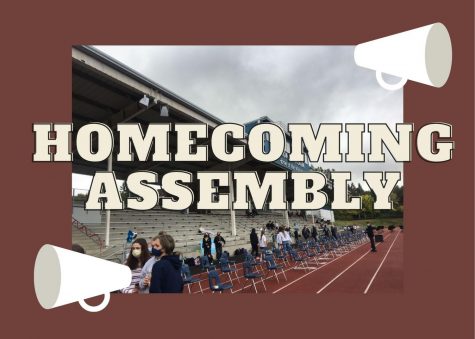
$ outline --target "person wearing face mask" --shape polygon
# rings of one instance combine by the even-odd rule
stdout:
[[[145,264],[142,269],[139,284],[139,293],[143,293],[145,294],[149,293],[149,289],[152,269],[154,264],[160,259],[161,254],[160,245],[158,241],[160,235],[166,234],[162,230],[158,235],[153,237],[151,241],[152,246],[150,251],[152,256]]]
[[[204,255],[208,257],[210,264],[213,263],[213,258],[211,252],[211,245],[212,247],[211,239],[208,233],[205,233],[202,242],[202,247],[204,251]]]
[[[178,254],[174,252],[175,244],[173,237],[167,234],[158,235],[157,243],[158,241],[158,251],[160,251],[160,260],[153,265],[149,291],[151,293],[182,293],[184,284],[181,272],[182,263]]]
[[[138,293],[138,289],[142,268],[145,263],[149,260],[150,256],[148,250],[148,246],[146,240],[142,238],[138,238],[131,244],[130,252],[125,265],[129,267],[132,273],[132,279],[131,284],[127,287],[122,289],[121,293],[131,294],[129,293]]]

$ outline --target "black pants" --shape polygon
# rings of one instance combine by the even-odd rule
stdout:
[[[216,257],[218,261],[219,261],[222,255],[222,247],[220,246],[216,246]]]
[[[252,244],[252,249],[251,253],[252,255],[257,257],[258,255],[258,244]]]
[[[371,247],[372,251],[376,251],[375,241],[374,240],[374,235],[373,237],[369,237],[371,243]]]
[[[210,264],[213,263],[213,258],[211,254],[211,249],[209,248],[205,248],[204,251],[204,255],[208,257],[209,259]]]

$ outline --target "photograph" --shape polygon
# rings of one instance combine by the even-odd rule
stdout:
[[[353,46],[72,46],[72,148],[74,157],[72,171],[72,243],[81,246],[87,254],[128,266],[133,276],[130,285],[120,289],[119,293],[310,293],[403,293],[403,160],[391,155],[405,147],[411,130],[398,127],[403,121],[403,91],[388,91],[379,85],[372,72],[356,66],[353,57]],[[177,278],[169,289],[152,289],[152,269],[165,259],[169,271],[163,279]],[[390,189],[383,192],[373,187],[366,172],[379,173]],[[274,161],[266,161],[251,148],[260,140],[264,154],[277,153]],[[194,200],[177,193],[177,180],[187,187]],[[372,161],[384,146],[385,161]],[[391,201],[382,209],[374,205],[377,199]],[[298,147],[303,148],[302,161],[294,161]],[[164,252],[161,244],[172,240],[172,248]],[[189,173],[192,181],[183,183],[183,172]],[[220,154],[236,153],[230,162]],[[120,200],[118,209],[107,205],[114,200]],[[169,204],[170,199],[185,200],[182,204]],[[286,204],[277,204],[276,198],[283,195]],[[192,159],[205,149],[207,157]],[[94,174],[109,171],[109,179]],[[188,146],[191,154],[179,155]],[[384,139],[374,136],[386,130]],[[279,149],[281,134],[284,138],[283,148]],[[250,185],[251,175],[259,186]],[[252,129],[265,127],[260,134]],[[280,174],[281,181],[270,176]]]

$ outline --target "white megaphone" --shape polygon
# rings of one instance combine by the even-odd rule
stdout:
[[[385,89],[394,90],[402,88],[408,79],[435,87],[442,87],[449,77],[452,63],[452,47],[449,34],[445,26],[439,22],[426,26],[382,38],[357,45],[354,51],[354,58],[357,65],[369,69],[375,70],[378,83]],[[402,78],[397,84],[388,84],[382,77],[382,72]]]
[[[87,255],[50,245],[44,245],[37,254],[34,271],[34,285],[37,298],[41,306],[46,309],[53,308],[78,301],[85,310],[92,312],[102,311],[107,305],[110,299],[110,292],[124,288],[130,285],[132,277],[129,267]],[[84,299],[104,294],[104,299],[100,305],[90,307]]]

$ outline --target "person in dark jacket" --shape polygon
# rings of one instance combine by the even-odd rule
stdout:
[[[366,232],[370,240],[371,246],[371,250],[372,252],[376,252],[376,248],[374,238],[374,230],[373,226],[369,223],[367,225]]]
[[[255,256],[256,258],[258,255],[258,245],[259,243],[258,236],[256,232],[255,228],[252,228],[250,236],[250,240],[252,248],[251,254]]]
[[[306,224],[302,230],[302,235],[305,241],[307,241],[310,237],[310,231],[307,227]]]
[[[338,238],[337,234],[337,230],[336,226],[332,225],[331,228],[331,233],[334,239],[336,240]]]
[[[298,228],[295,228],[294,232],[295,242],[297,245],[299,242],[299,233]]]
[[[204,251],[204,255],[208,257],[209,259],[210,264],[213,263],[213,258],[211,252],[211,239],[208,233],[205,233],[205,234],[202,241],[202,247]]]
[[[182,264],[178,255],[174,253],[175,243],[173,237],[167,234],[161,234],[156,241],[159,245],[157,250],[161,252],[158,260],[153,266],[152,271],[149,292],[152,293],[182,293],[184,284],[181,273],[181,268]]]
[[[220,259],[222,254],[222,250],[225,243],[227,242],[225,240],[221,235],[219,231],[214,239],[214,242],[216,250],[216,257],[219,262]]]
[[[316,241],[317,241],[317,236],[318,234],[317,229],[315,225],[312,226],[311,234],[312,238]]]

